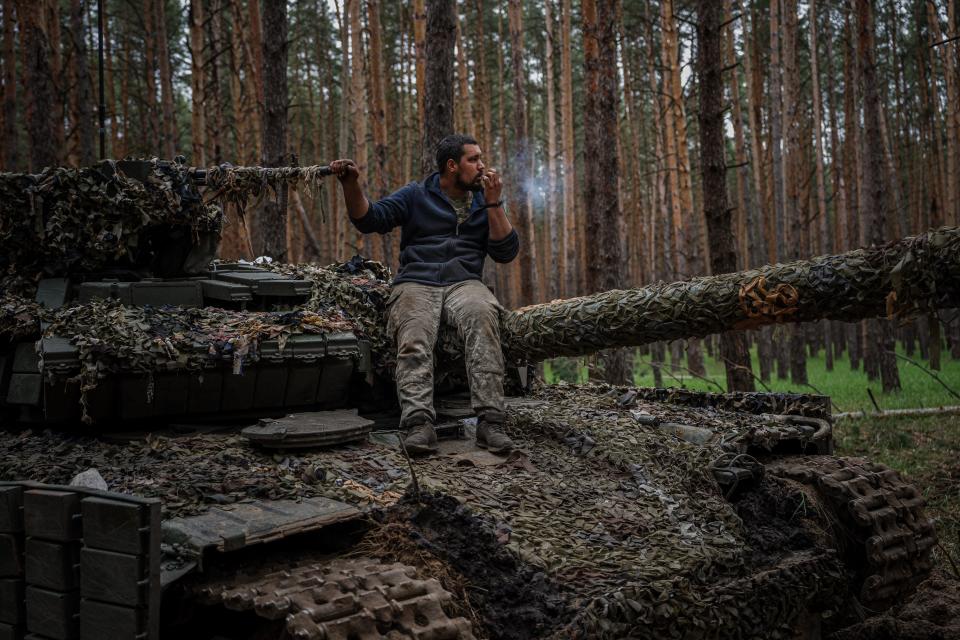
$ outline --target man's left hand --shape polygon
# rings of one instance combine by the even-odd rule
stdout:
[[[502,187],[502,181],[501,177],[496,170],[491,168],[485,174],[482,178],[484,197],[486,203],[494,203],[501,201]]]

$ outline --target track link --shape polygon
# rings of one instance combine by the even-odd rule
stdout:
[[[230,578],[198,587],[195,594],[204,604],[221,604],[230,610],[243,611],[253,610],[261,617],[274,620],[285,619],[287,631],[296,640],[368,640],[377,638],[427,640],[472,640],[474,636],[469,622],[464,618],[450,618],[443,607],[453,600],[436,579],[424,580],[418,579],[414,568],[400,563],[386,564],[367,558],[337,559],[329,561],[266,567],[254,574],[239,574]]]
[[[773,475],[797,481],[813,489],[834,518],[849,569],[855,571],[860,582],[859,600],[867,607],[877,610],[887,609],[893,601],[911,592],[930,572],[932,564],[930,555],[936,539],[933,523],[924,513],[925,501],[915,487],[901,479],[896,471],[885,466],[860,459],[825,456],[797,456],[778,460],[767,465],[767,471]]]

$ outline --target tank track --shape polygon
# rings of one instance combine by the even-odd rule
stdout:
[[[855,571],[860,588],[859,599],[864,606],[876,610],[887,609],[895,599],[911,592],[930,572],[932,566],[931,551],[937,541],[932,521],[924,514],[925,501],[916,488],[902,479],[896,471],[884,465],[859,459],[825,456],[784,458],[767,464],[767,471],[772,475],[797,481],[813,489],[828,512],[837,530],[849,569]]]
[[[386,564],[371,558],[337,558],[328,561],[266,566],[254,574],[241,573],[229,578],[197,587],[195,592],[199,601],[206,604],[221,604],[232,611],[254,611],[261,617],[272,620],[285,619],[288,634],[297,640],[365,640],[377,638],[428,640],[474,640],[471,623],[462,617],[450,618],[444,608],[453,598],[435,579],[418,580],[415,568],[398,563]]]

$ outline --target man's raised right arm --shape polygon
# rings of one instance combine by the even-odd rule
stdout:
[[[371,205],[360,185],[359,170],[355,162],[349,159],[331,161],[330,167],[341,183],[346,206],[351,222],[362,233],[387,233],[395,227],[403,223],[406,212],[406,203],[399,191]]]

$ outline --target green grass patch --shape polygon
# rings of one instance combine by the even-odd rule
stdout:
[[[834,427],[837,455],[864,457],[887,465],[899,471],[922,492],[928,503],[927,512],[935,521],[941,547],[933,552],[938,562],[949,571],[960,565],[960,442],[960,416],[954,415],[917,417],[894,417],[879,419],[856,419],[839,421]]]
[[[827,371],[822,350],[816,357],[808,357],[807,364],[809,385],[795,385],[789,379],[778,379],[775,372],[765,384],[773,392],[820,393],[830,396],[834,404],[834,412],[861,411],[874,411],[867,389],[871,389],[881,409],[895,409],[960,405],[960,400],[954,397],[921,368],[898,359],[902,391],[883,395],[879,379],[870,381],[862,369],[852,370],[848,358],[836,360],[833,371]],[[671,373],[668,364],[663,373],[663,385],[670,387],[681,387],[693,390],[718,392],[727,388],[723,362],[705,355],[706,380],[698,379],[682,369]],[[590,359],[559,358],[544,363],[544,376],[547,383],[562,381],[582,383],[589,379]],[[945,350],[941,357],[942,370],[935,373],[953,390],[960,394],[960,360],[951,359],[949,352]],[[654,386],[653,371],[649,363],[649,357],[637,354],[634,360],[633,382],[638,386]],[[759,375],[758,359],[755,347],[752,352],[754,374]],[[927,368],[928,363],[915,354],[913,359]],[[758,383],[756,387],[759,392],[767,390]],[[685,357],[680,364],[685,368],[687,364]],[[897,351],[905,355],[900,346]]]

